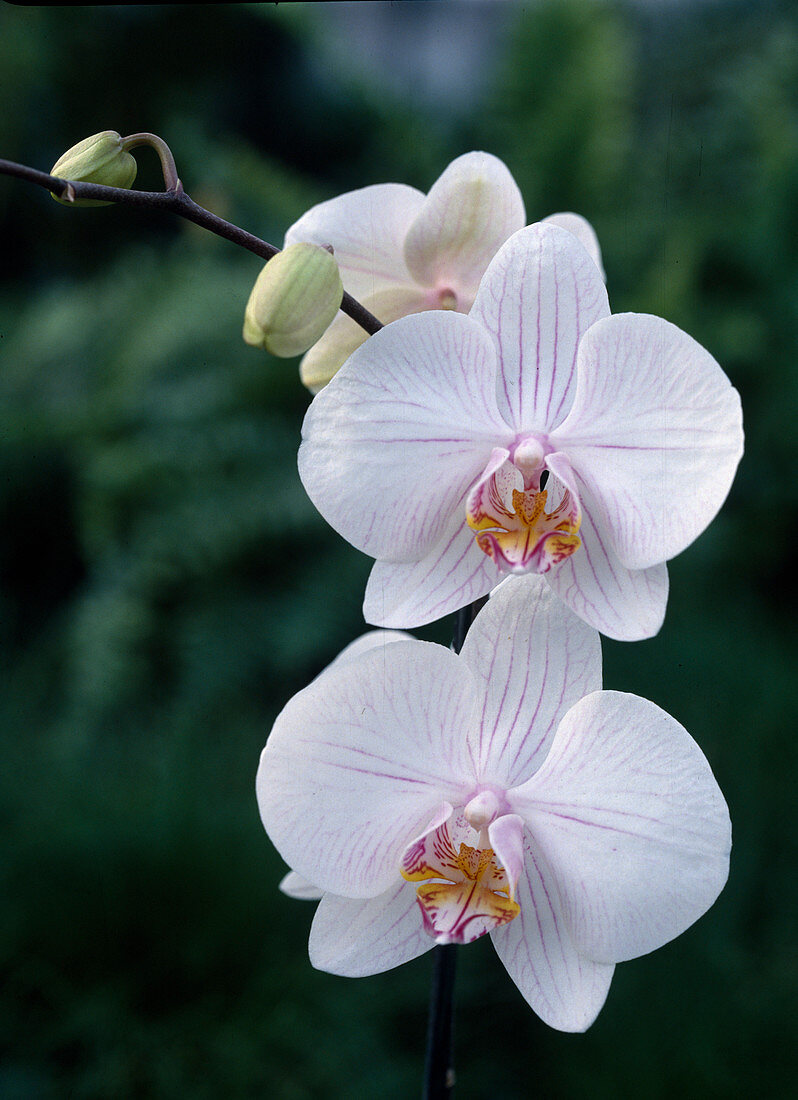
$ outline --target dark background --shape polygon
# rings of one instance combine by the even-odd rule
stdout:
[[[283,869],[259,823],[253,789],[257,758],[277,710],[363,628],[360,606],[369,563],[326,528],[302,493],[294,461],[306,398],[293,361],[275,361],[241,342],[242,311],[261,262],[190,225],[132,208],[66,210],[38,188],[0,177],[0,737],[0,893],[0,1095],[7,1098],[402,1098],[419,1094],[430,957],[373,979],[343,980],[311,970],[305,948],[313,908],[276,892]],[[0,155],[47,170],[68,146],[101,129],[157,131],[171,144],[186,188],[198,202],[275,243],[309,204],[370,182],[401,181],[426,190],[456,154],[483,148],[504,159],[524,192],[529,220],[569,208],[588,216],[600,234],[613,308],[665,315],[710,349],[743,395],[748,451],[722,515],[671,567],[672,593],[663,632],[647,643],[604,643],[606,685],[650,697],[677,717],[704,748],[729,802],[736,836],[729,885],[711,912],[671,946],[618,968],[606,1007],[585,1037],[548,1030],[523,1002],[486,940],[460,952],[456,1021],[458,1097],[783,1097],[794,1095],[796,953],[796,395],[798,375],[798,18],[791,2],[561,3],[0,8]],[[141,151],[139,186],[158,187],[157,159]],[[446,641],[450,625],[420,632]]]

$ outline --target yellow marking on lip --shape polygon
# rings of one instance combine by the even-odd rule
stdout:
[[[512,490],[512,512],[506,507],[492,485],[487,494],[493,509],[493,514],[481,511],[476,515],[467,513],[467,522],[476,535],[476,540],[481,550],[500,564],[522,567],[528,563],[538,546],[549,565],[557,564],[573,553],[582,544],[576,533],[580,528],[581,516],[577,515],[574,521],[570,514],[571,495],[567,493],[552,513],[545,512],[548,490]]]
[[[454,942],[467,942],[513,919],[520,911],[520,905],[509,897],[509,885],[506,873],[499,865],[492,848],[478,849],[462,843],[456,853],[447,833],[439,834],[432,840],[433,858],[439,861],[437,867],[422,857],[409,869],[400,866],[401,875],[408,881],[421,882],[416,892],[426,928],[432,934]]]

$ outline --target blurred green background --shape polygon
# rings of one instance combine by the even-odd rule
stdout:
[[[258,755],[277,710],[363,628],[360,605],[369,563],[326,528],[302,493],[294,461],[306,398],[294,362],[272,360],[241,342],[243,308],[261,262],[192,226],[129,208],[69,211],[26,184],[0,177],[0,635],[0,818],[4,830],[0,864],[0,1097],[403,1098],[419,1093],[431,957],[385,975],[354,982],[312,971],[305,952],[312,908],[276,892],[283,869],[259,824],[253,787]],[[796,764],[796,418],[798,381],[798,16],[791,2],[320,5],[0,9],[0,155],[47,170],[67,147],[99,129],[159,132],[172,146],[188,193],[221,215],[279,244],[288,225],[314,202],[371,182],[402,181],[426,191],[452,158],[483,148],[505,160],[524,192],[529,220],[569,208],[591,219],[602,243],[613,309],[659,313],[684,328],[714,353],[744,397],[748,449],[723,514],[671,567],[672,595],[661,636],[640,644],[604,643],[606,685],[650,697],[683,721],[707,754],[730,804],[736,837],[729,885],[716,906],[688,934],[651,956],[619,967],[604,1011],[586,1036],[560,1036],[537,1021],[484,940],[460,953],[456,1025],[458,1097],[777,1097],[794,1095],[797,865],[794,817]],[[157,161],[141,152],[139,186],[158,187]],[[420,633],[447,641],[449,623]]]

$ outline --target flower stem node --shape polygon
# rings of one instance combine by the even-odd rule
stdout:
[[[246,307],[243,334],[246,343],[263,348],[278,357],[291,357],[304,353],[320,338],[333,320],[341,305],[343,288],[337,264],[330,251],[318,245],[302,243],[290,245],[268,262],[258,277]]]
[[[119,133],[109,130],[88,137],[71,148],[59,158],[51,170],[51,175],[74,182],[92,183],[128,189],[134,181],[137,173],[137,164],[134,157],[123,147],[123,139]],[[113,204],[105,201],[85,199],[72,199],[60,197],[51,192],[53,198],[65,205],[74,206],[104,206]]]

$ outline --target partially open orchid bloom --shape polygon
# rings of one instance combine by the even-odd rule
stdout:
[[[288,703],[278,718],[261,759],[256,785],[261,816],[271,839],[293,870],[281,887],[294,897],[321,897],[309,940],[312,965],[340,975],[361,976],[393,968],[440,943],[466,943],[488,933],[503,964],[529,1004],[550,1026],[571,1032],[587,1029],[604,1003],[615,963],[647,953],[678,935],[707,910],[726,882],[730,845],[729,813],[705,757],[681,725],[652,703],[632,695],[602,691],[599,635],[559,602],[541,577],[513,577],[497,591],[476,619],[459,656],[436,644],[410,640],[368,645],[332,666]]]
[[[433,309],[469,310],[486,267],[504,241],[526,223],[523,199],[508,169],[498,158],[484,152],[472,152],[453,160],[426,196],[414,188],[400,184],[372,185],[314,206],[287,231],[285,245],[300,241],[332,246],[345,288],[384,324],[412,313]],[[314,392],[322,388],[367,335],[355,322],[341,312],[319,342],[304,356],[300,368],[303,383]],[[585,219],[573,213],[553,214],[550,220],[578,236],[601,269],[600,251],[594,231]]]
[[[655,635],[662,622],[667,598],[667,561],[688,546],[712,520],[727,494],[743,448],[740,399],[714,358],[688,335],[663,319],[644,314],[610,314],[605,286],[594,261],[571,232],[540,223],[515,233],[490,263],[469,316],[439,310],[400,319],[369,339],[311,404],[304,422],[299,464],[302,481],[320,513],[354,546],[377,559],[368,583],[363,614],[368,622],[385,627],[411,627],[432,621],[485,595],[508,573],[539,572],[575,612],[607,636],[630,641]]]

